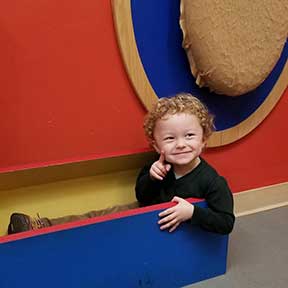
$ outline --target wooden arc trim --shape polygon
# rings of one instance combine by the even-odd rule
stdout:
[[[113,15],[117,38],[121,53],[128,76],[138,96],[146,108],[149,110],[153,107],[152,106],[158,99],[148,79],[142,64],[138,51],[135,38],[132,20],[131,9],[131,0],[112,0]]]
[[[158,99],[156,94],[148,79],[141,61],[138,51],[134,33],[131,11],[131,0],[111,0],[113,11],[114,22],[119,46],[126,70],[129,78],[138,96],[146,108],[149,110]],[[250,133],[254,129],[263,121],[275,106],[287,87],[288,81],[288,66],[287,61],[278,79],[273,88],[260,107],[256,111],[243,121],[236,126],[223,130],[214,132],[210,138],[207,147],[214,147],[226,145],[238,140]]]

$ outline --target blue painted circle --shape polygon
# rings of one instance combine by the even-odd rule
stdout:
[[[186,54],[182,46],[182,32],[179,25],[180,5],[180,0],[131,0],[131,11],[133,24],[137,47],[146,74],[155,92],[159,98],[172,95],[181,92],[189,92],[204,102],[208,107],[211,113],[216,116],[215,123],[217,131],[228,129],[240,123],[254,113],[267,97],[278,79],[286,62],[288,54],[288,41],[285,45],[280,58],[273,70],[263,83],[255,90],[244,95],[233,97],[229,97],[209,92],[208,88],[200,88],[195,84],[195,80],[192,76]]]

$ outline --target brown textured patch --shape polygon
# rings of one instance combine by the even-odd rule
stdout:
[[[192,74],[196,78],[196,82],[200,87],[207,86],[213,91],[219,94],[223,94],[233,96],[241,95],[254,89],[262,83],[272,70],[280,56],[287,37],[288,27],[288,0],[226,0],[216,1],[206,0],[181,0],[181,8],[180,23],[183,33],[183,46],[186,51],[190,64]]]

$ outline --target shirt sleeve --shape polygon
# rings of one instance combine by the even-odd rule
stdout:
[[[145,206],[155,204],[159,202],[157,199],[159,199],[160,192],[161,186],[161,182],[157,180],[152,180],[149,173],[151,165],[146,165],[140,172],[137,178],[136,183],[135,191],[136,193],[136,197],[141,206]]]
[[[226,181],[222,176],[218,176],[209,186],[205,199],[207,203],[208,207],[204,208],[194,205],[194,212],[191,221],[192,224],[197,224],[208,231],[223,234],[229,234],[232,230],[234,225],[235,217],[233,211],[234,204],[233,201],[233,196],[228,185]]]

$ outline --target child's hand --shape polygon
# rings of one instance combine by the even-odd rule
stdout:
[[[178,204],[172,207],[167,209],[159,214],[160,215],[158,216],[162,218],[158,222],[159,225],[161,230],[169,229],[169,232],[173,232],[179,225],[182,222],[186,221],[192,217],[194,210],[194,205],[193,205],[187,201],[182,198],[175,196],[172,200],[173,202],[177,202]]]
[[[166,163],[165,162],[165,156],[163,152],[161,152],[159,160],[154,162],[151,167],[149,172],[152,179],[163,180],[167,174],[167,172],[171,169],[171,165]]]

